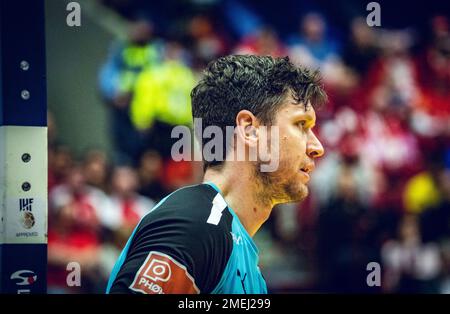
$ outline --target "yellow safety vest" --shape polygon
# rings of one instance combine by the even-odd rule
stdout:
[[[171,125],[192,125],[192,119],[190,93],[195,84],[195,78],[191,69],[178,61],[167,61],[162,64],[147,68],[138,77],[135,85],[133,99],[130,108],[130,116],[133,123],[137,129],[145,129],[150,128],[156,119]]]

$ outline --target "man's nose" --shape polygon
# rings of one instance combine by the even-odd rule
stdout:
[[[320,157],[324,155],[324,149],[321,143],[314,133],[310,131],[309,137],[307,145],[307,155],[311,158],[316,158]]]

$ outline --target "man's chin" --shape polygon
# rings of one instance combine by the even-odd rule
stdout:
[[[296,201],[296,202],[300,202],[303,201],[307,198],[309,194],[309,190],[307,186],[305,185],[303,185],[301,191],[298,195],[298,197]]]
[[[289,201],[287,202],[300,202],[306,199],[309,193],[309,190],[306,184],[296,182],[296,183],[287,186],[286,193],[288,197]]]

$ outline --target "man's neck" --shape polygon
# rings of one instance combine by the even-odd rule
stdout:
[[[205,171],[204,182],[212,182],[220,189],[221,193],[228,205],[232,208],[247,231],[252,238],[260,227],[268,218],[273,207],[272,201],[264,195],[261,185],[255,177],[250,167],[228,167],[228,169],[225,164],[220,170],[209,168]]]

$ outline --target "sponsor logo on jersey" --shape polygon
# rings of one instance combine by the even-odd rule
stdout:
[[[237,244],[235,245],[241,245],[243,240],[242,241],[242,236],[240,235],[237,236],[235,233],[231,232],[230,232],[232,236],[233,241]]]
[[[190,293],[192,294],[200,292],[195,283],[194,278],[187,272],[187,268],[170,256],[156,251],[152,251],[148,255],[144,262],[136,274],[132,283],[129,287],[131,290],[147,294],[159,294],[172,293],[179,294]]]

